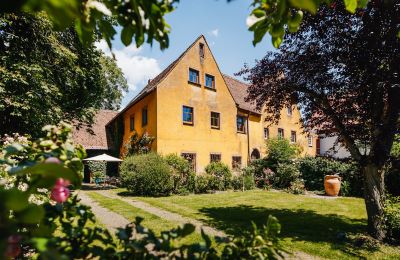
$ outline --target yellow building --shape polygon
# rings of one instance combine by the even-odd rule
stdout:
[[[229,76],[222,74],[204,37],[200,36],[188,49],[155,78],[149,81],[148,85],[112,120],[107,124],[107,130],[113,137],[115,146],[120,150],[122,155],[125,151],[125,145],[135,131],[140,135],[146,132],[156,138],[152,145],[152,150],[162,154],[176,153],[183,156],[192,162],[193,168],[200,173],[210,161],[219,160],[232,167],[245,166],[250,158],[261,158],[265,153],[265,139],[273,137],[282,136],[300,144],[303,148],[303,154],[315,155],[315,144],[304,134],[299,122],[300,113],[295,106],[283,111],[280,122],[276,125],[270,126],[269,122],[265,122],[265,115],[256,109],[254,104],[245,101],[248,85]]]

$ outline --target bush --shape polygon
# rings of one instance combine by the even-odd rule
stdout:
[[[304,179],[306,190],[317,190],[319,191],[324,190],[324,179],[325,175],[337,174],[342,177],[342,182],[345,183],[344,188],[344,194],[352,196],[362,196],[362,186],[363,184],[360,172],[358,166],[353,162],[342,162],[337,160],[321,157],[305,157],[298,160],[299,169],[301,174],[301,178]]]
[[[279,163],[288,163],[297,157],[301,153],[301,148],[298,144],[294,144],[290,143],[288,139],[283,139],[285,138],[279,139],[273,138],[267,140],[266,145],[266,151],[267,155],[265,159],[267,168],[273,169],[271,171],[276,171]]]
[[[277,167],[277,168],[273,184],[274,187],[279,188],[289,188],[293,182],[297,181],[300,177],[300,173],[298,169],[296,164],[290,163],[279,163]]]
[[[90,172],[93,173],[100,172],[106,174],[106,162],[100,161],[87,161],[87,164]]]
[[[194,192],[195,188],[195,174],[192,170],[189,162],[185,159],[175,154],[169,154],[164,157],[166,162],[172,169],[172,174],[174,185],[173,193],[178,194],[184,194]]]
[[[297,194],[303,194],[305,193],[305,189],[304,182],[302,179],[298,179],[290,183],[290,186],[288,190],[290,193]]]
[[[163,196],[168,195],[173,191],[174,187],[171,168],[161,156],[155,153],[150,153],[148,154],[144,154],[127,157],[125,158],[120,167],[120,176],[122,185],[135,195],[148,196]]]
[[[388,235],[389,239],[393,239],[395,241],[400,241],[400,197],[388,197],[388,198],[385,203],[384,209],[384,213],[386,222],[386,227],[388,232],[387,236]]]
[[[221,162],[213,162],[211,163],[205,167],[205,172],[211,176],[210,181],[209,187],[212,189],[217,190],[225,190],[230,188],[231,186],[232,175],[231,171],[228,166]]]
[[[206,193],[210,190],[209,185],[210,180],[210,176],[206,174],[200,174],[202,175],[197,175],[195,179],[195,193]]]
[[[255,188],[256,187],[253,172],[253,168],[249,167],[246,167],[242,169],[242,173],[237,175],[233,176],[231,184],[232,184],[233,189],[238,190],[251,190]]]

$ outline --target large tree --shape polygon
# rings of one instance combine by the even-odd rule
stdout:
[[[321,135],[338,136],[361,167],[363,172],[366,210],[368,214],[368,227],[370,234],[379,239],[385,237],[383,212],[384,194],[384,166],[388,159],[396,132],[400,109],[400,40],[396,37],[400,16],[400,3],[389,6],[380,1],[370,2],[366,8],[358,11],[355,15],[348,13],[340,1],[329,7],[323,6],[315,16],[306,15],[298,33],[288,34],[277,52],[270,52],[253,67],[246,66],[241,72],[251,83],[248,99],[256,102],[259,107],[265,107],[270,114],[269,120],[276,122],[279,118],[279,113],[284,106],[297,102],[303,113],[305,126]]]
[[[101,108],[118,109],[120,104],[123,90],[127,90],[127,83],[122,73],[113,60],[107,57],[92,44],[88,46],[83,46],[74,29],[70,28],[60,32],[53,30],[51,22],[43,15],[36,16],[19,13],[0,15],[0,135],[15,132],[37,135],[45,124],[57,124],[60,120],[71,121],[77,121],[88,124],[92,123],[95,111]]]

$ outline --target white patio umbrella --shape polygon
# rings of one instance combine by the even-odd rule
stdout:
[[[103,155],[100,155],[84,159],[84,161],[97,161],[114,162],[120,162],[124,161],[120,159],[106,154],[101,154]]]

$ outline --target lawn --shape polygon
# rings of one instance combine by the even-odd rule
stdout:
[[[213,194],[161,197],[162,198],[142,197],[133,197],[155,206],[196,219],[232,235],[237,235],[249,229],[251,221],[262,224],[270,214],[278,218],[282,226],[282,243],[288,250],[299,251],[312,255],[330,259],[372,258],[391,259],[400,259],[400,249],[395,247],[383,246],[375,250],[355,247],[351,242],[342,238],[344,233],[349,234],[366,233],[366,213],[363,200],[358,198],[346,198],[328,199],[314,198],[302,195],[294,195],[282,192],[256,190],[244,192],[230,192]],[[113,191],[126,197],[126,193],[118,189]]]

